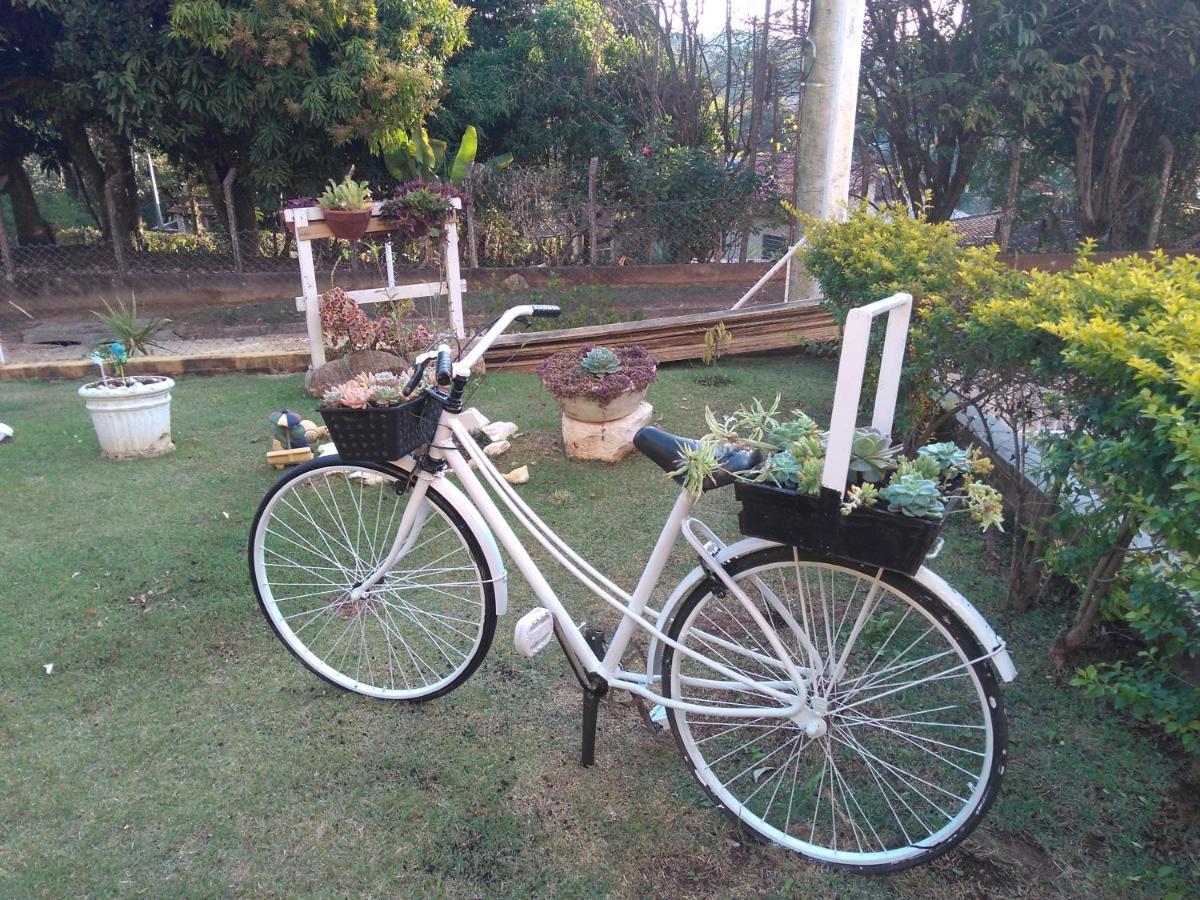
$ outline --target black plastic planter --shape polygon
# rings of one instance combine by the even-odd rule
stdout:
[[[319,411],[341,458],[346,460],[377,461],[399,459],[432,440],[443,407],[438,396],[432,393],[426,393],[401,405],[381,408],[353,409],[334,407],[319,407]]]
[[[807,495],[772,485],[739,482],[735,486],[736,497],[741,503],[739,524],[742,534],[796,546],[808,551],[911,574],[915,574],[935,544],[945,521],[916,518],[890,512],[883,508],[858,508],[845,517],[840,512],[841,497],[837,492],[823,488],[820,496]]]

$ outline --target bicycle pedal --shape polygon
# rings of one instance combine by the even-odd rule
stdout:
[[[547,646],[554,634],[554,622],[552,614],[544,607],[536,607],[522,616],[516,624],[514,634],[514,647],[520,655],[531,658]]]

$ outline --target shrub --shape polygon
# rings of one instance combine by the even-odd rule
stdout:
[[[1079,680],[1095,696],[1108,696],[1187,738],[1189,749],[1200,750],[1200,695],[1193,681],[1166,676],[1200,654],[1196,606],[1200,593],[1200,535],[1195,524],[1200,521],[1200,257],[1169,259],[1160,253],[1148,259],[1126,257],[1100,266],[1083,260],[1073,270],[1055,275],[1034,273],[1025,297],[981,303],[974,316],[991,333],[1007,333],[1027,351],[1030,368],[1056,387],[1049,401],[1068,427],[1047,443],[1048,473],[1062,510],[1044,524],[1047,567],[1077,585],[1080,601],[1072,623],[1056,639],[1055,653],[1062,658],[1084,645],[1099,614],[1122,619],[1149,643],[1136,665],[1096,666],[1080,671]]]
[[[709,149],[674,147],[632,155],[628,161],[634,214],[623,222],[622,228],[643,232],[649,262],[686,263],[693,261],[708,262],[718,254],[725,234],[749,229],[754,211],[772,207],[761,194],[762,179],[744,167],[730,167]]]
[[[925,444],[951,414],[979,400],[990,388],[995,365],[1005,366],[1018,347],[989,343],[995,336],[973,336],[967,333],[973,305],[994,296],[1019,296],[1024,290],[1025,276],[995,260],[995,248],[964,248],[957,246],[958,234],[950,222],[936,223],[910,217],[904,205],[887,206],[877,214],[864,204],[852,210],[846,222],[828,222],[807,218],[804,223],[808,246],[797,253],[801,263],[820,282],[825,306],[841,325],[850,310],[901,291],[914,295],[914,309],[897,418],[897,430],[909,452]],[[953,386],[956,394],[948,396],[945,388]]]

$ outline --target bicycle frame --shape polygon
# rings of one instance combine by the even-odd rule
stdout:
[[[813,667],[798,667],[754,604],[730,581],[733,589],[754,618],[777,658],[754,657],[780,670],[780,678],[770,684],[749,679],[725,665],[673,640],[644,614],[657,615],[648,605],[676,542],[685,531],[695,499],[681,490],[632,594],[628,593],[584,560],[521,499],[475,442],[461,414],[444,411],[429,453],[430,459],[444,462],[531,587],[540,604],[552,614],[569,659],[583,674],[600,676],[608,686],[624,689],[654,703],[695,713],[754,718],[768,716],[810,718],[807,685]],[[621,663],[637,629],[701,663],[726,680],[702,682],[715,687],[733,683],[774,701],[777,705],[737,708],[713,707],[671,699],[652,689],[659,676],[621,669]],[[602,659],[596,655],[581,633],[580,627],[546,579],[493,498],[493,492],[516,521],[580,583],[623,616]],[[363,595],[400,560],[415,540],[430,510],[424,495],[446,475],[444,471],[429,472],[417,467],[410,500],[400,521],[390,553],[353,593]],[[731,644],[728,649],[747,652]],[[806,652],[816,653],[808,644]]]

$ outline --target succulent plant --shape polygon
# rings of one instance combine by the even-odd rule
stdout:
[[[792,442],[788,448],[792,454],[799,459],[818,458],[823,458],[825,451],[825,446],[820,437],[815,435],[798,439]]]
[[[915,473],[894,477],[889,484],[878,492],[879,498],[886,501],[890,510],[910,517],[919,518],[940,519],[944,513],[944,503],[936,482]]]
[[[952,468],[962,471],[968,470],[968,453],[951,442],[942,442],[940,443],[932,443],[918,449],[918,458],[929,458],[937,461],[940,473],[945,473]]]
[[[803,413],[799,413],[798,417],[791,421],[781,423],[768,434],[767,441],[779,447],[787,447],[793,443],[804,439],[813,438],[819,435],[819,429],[814,421]]]
[[[931,456],[920,456],[914,459],[903,458],[898,461],[895,474],[896,477],[914,473],[935,481],[939,479],[942,471],[939,462]]]
[[[340,183],[336,183],[331,179],[318,201],[322,208],[332,210],[359,210],[371,207],[371,191],[366,181],[358,182],[348,176]]]
[[[400,404],[405,398],[398,386],[382,385],[375,388],[372,395],[372,402],[377,406],[394,406]]]
[[[580,367],[586,372],[597,377],[614,374],[622,369],[620,360],[612,350],[604,347],[595,347],[584,356],[580,363]]]
[[[871,429],[864,429],[855,430],[851,453],[850,472],[860,474],[865,482],[880,482],[889,470],[895,467],[895,459],[900,449],[892,446],[889,437]]]
[[[797,459],[790,451],[781,451],[770,456],[763,468],[764,480],[770,480],[782,487],[794,488],[802,493],[814,494],[819,491],[823,469],[823,459],[817,458]]]

